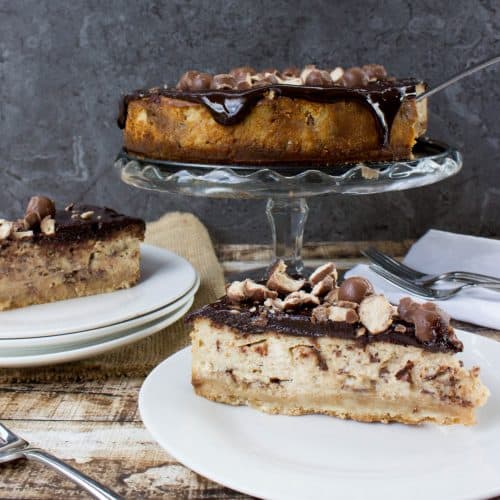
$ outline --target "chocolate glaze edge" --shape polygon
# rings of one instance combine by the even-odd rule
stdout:
[[[148,90],[139,90],[121,97],[117,122],[119,128],[124,129],[126,124],[129,102],[146,98],[157,99],[161,96],[188,101],[204,105],[210,112],[215,120],[222,125],[233,125],[242,121],[265,95],[273,91],[277,97],[281,96],[296,99],[302,99],[316,102],[331,103],[344,100],[356,100],[365,105],[375,119],[381,146],[386,147],[389,143],[392,124],[404,100],[416,98],[416,85],[424,82],[414,79],[404,79],[400,80],[379,80],[371,82],[364,87],[351,87],[338,86],[328,87],[313,87],[301,85],[274,84],[243,90],[215,90],[193,91],[189,92],[166,88],[159,88]]]
[[[310,310],[304,310],[300,313],[271,313],[261,317],[262,308],[257,307],[255,312],[249,311],[250,305],[231,306],[224,298],[187,315],[184,321],[191,322],[199,318],[206,318],[216,325],[221,326],[228,326],[244,334],[260,334],[266,332],[273,332],[286,335],[316,338],[325,336],[351,340],[355,341],[361,346],[377,342],[387,342],[399,345],[416,347],[432,352],[454,353],[461,352],[463,348],[462,342],[454,343],[446,334],[438,335],[434,340],[427,342],[420,341],[415,335],[413,325],[400,320],[395,321],[386,332],[375,335],[366,332],[363,336],[356,337],[356,330],[362,326],[360,323],[352,324],[340,322],[313,323],[310,318]],[[402,325],[406,327],[406,332],[402,333],[395,330],[396,325]],[[234,309],[239,309],[239,313],[231,313]]]
[[[141,219],[121,214],[110,208],[83,204],[75,204],[72,210],[57,209],[55,216],[55,234],[49,235],[45,235],[37,230],[32,237],[20,240],[10,239],[6,239],[0,242],[0,247],[25,241],[35,242],[38,244],[54,244],[73,243],[90,239],[102,239],[115,236],[116,232],[128,229],[133,230],[142,241],[145,229],[145,222]],[[83,219],[79,217],[72,218],[72,214],[75,209],[79,215],[89,211],[93,214],[87,219]]]
[[[58,210],[55,217],[56,225],[56,232],[54,236],[60,240],[67,240],[97,237],[101,238],[114,232],[130,228],[134,228],[142,238],[145,228],[145,222],[141,219],[121,214],[110,208],[90,205],[75,205],[73,210],[77,209],[80,213],[89,212],[93,212],[91,218],[85,220],[80,218],[71,219],[71,211],[62,210]]]

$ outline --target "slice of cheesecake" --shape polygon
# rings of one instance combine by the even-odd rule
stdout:
[[[191,314],[188,319],[192,324],[192,383],[197,394],[213,401],[236,405],[249,405],[265,412],[293,415],[316,413],[369,422],[400,422],[408,424],[431,422],[442,424],[475,424],[474,409],[486,403],[489,392],[480,380],[478,367],[467,369],[454,355],[464,348],[449,324],[449,317],[432,303],[419,304],[408,298],[403,299],[397,308],[391,305],[384,296],[375,294],[370,283],[364,277],[349,278],[337,287],[335,266],[329,263],[315,271],[308,279],[295,279],[287,275],[285,265],[281,262],[275,266],[266,285],[247,280],[228,285],[226,297]]]
[[[87,205],[70,205],[64,209],[57,210],[52,200],[37,195],[30,200],[24,218],[17,221],[0,220],[0,310],[4,310],[107,292],[132,286],[138,281],[140,274],[140,243],[144,237],[145,224],[142,220],[122,215],[111,209]]]

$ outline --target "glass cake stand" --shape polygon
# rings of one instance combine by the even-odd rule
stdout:
[[[253,165],[185,163],[174,161],[165,161],[140,158],[121,150],[114,164],[121,172],[121,178],[126,183],[140,188],[193,196],[216,198],[251,199],[267,199],[266,215],[270,223],[273,241],[274,254],[271,262],[278,258],[285,260],[291,273],[301,274],[305,271],[301,255],[304,228],[308,213],[307,198],[326,194],[363,195],[414,188],[436,183],[457,173],[462,166],[462,156],[457,150],[445,144],[428,139],[422,139],[414,146],[414,160],[340,165],[312,165],[307,167],[303,164]]]

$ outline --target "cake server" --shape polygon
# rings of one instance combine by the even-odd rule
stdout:
[[[69,479],[84,489],[95,498],[99,500],[121,500],[120,496],[79,471],[43,450],[38,448],[32,447],[29,443],[12,432],[7,427],[0,423],[0,463],[8,462],[22,458],[31,459],[49,466]]]
[[[464,70],[450,78],[438,85],[424,92],[416,97],[416,101],[419,101],[428,97],[429,97],[442,90],[462,79],[468,76],[489,66],[500,62],[500,54],[477,64],[468,69]]]

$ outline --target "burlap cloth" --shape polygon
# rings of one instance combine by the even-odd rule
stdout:
[[[104,379],[118,376],[144,377],[160,362],[189,343],[188,329],[181,320],[163,330],[138,342],[99,356],[75,362],[43,367],[16,369],[0,368],[0,382],[69,382]],[[157,221],[147,224],[146,242],[170,250],[187,259],[200,273],[201,281],[193,306],[195,308],[211,302],[224,293],[224,278],[222,269],[216,257],[212,243],[207,230],[197,218],[191,214],[175,212],[167,214]]]

